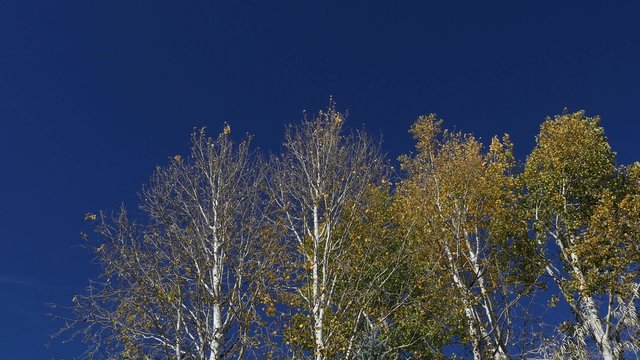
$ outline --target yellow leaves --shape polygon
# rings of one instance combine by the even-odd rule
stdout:
[[[598,117],[587,117],[583,111],[574,113],[565,113],[546,120],[541,126],[536,147],[527,160],[523,179],[527,190],[526,200],[529,205],[530,216],[537,219],[535,229],[543,239],[549,230],[557,232],[559,238],[564,239],[563,251],[571,255],[571,260],[559,258],[574,269],[565,279],[568,291],[583,296],[620,291],[634,261],[631,248],[634,240],[633,225],[638,223],[638,215],[632,214],[633,170],[616,169],[614,161],[615,154],[609,145]]]
[[[602,129],[599,125],[599,117],[585,117],[583,112],[556,116],[553,120],[549,119],[542,124],[536,147],[531,157],[539,157],[546,162],[546,166],[559,171],[584,171],[583,175],[590,175],[589,173],[605,171],[609,167],[613,167],[613,154]]]
[[[432,224],[446,222],[447,226],[441,230],[442,234],[451,232],[452,219],[481,219],[493,216],[505,211],[516,200],[517,196],[511,171],[514,164],[512,145],[507,134],[501,141],[495,136],[488,151],[485,155],[482,144],[470,134],[452,133],[440,130],[442,120],[436,120],[435,115],[419,118],[412,130],[418,141],[418,154],[412,157],[407,156],[403,157],[403,167],[409,171],[409,178],[399,186],[400,197],[405,199],[397,203],[408,208],[402,213],[416,213],[418,219],[431,219]],[[442,133],[442,138],[437,137]]]
[[[340,125],[344,122],[344,118],[343,117],[340,113],[336,113],[334,117],[334,121],[336,125]]]
[[[496,170],[502,173],[506,171],[511,171],[516,162],[513,153],[513,145],[508,134],[504,134],[501,141],[497,136],[493,136],[486,159],[496,168]]]
[[[182,157],[179,155],[175,155],[173,158],[173,160],[177,163],[181,162],[182,161]]]
[[[96,214],[89,212],[84,215],[84,220],[87,221],[95,221],[97,218]]]
[[[276,312],[276,309],[274,304],[272,303],[274,302],[270,302],[266,304],[265,308],[265,312],[268,316],[272,317],[275,316]]]
[[[541,211],[556,214],[562,214],[562,222],[573,229],[577,229],[587,221],[603,190],[613,185],[615,173],[614,155],[600,126],[598,117],[586,117],[583,111],[575,113],[559,115],[552,119],[548,118],[541,126],[536,147],[528,157],[524,173],[524,179],[530,201],[545,205]]]
[[[427,150],[434,144],[437,138],[442,132],[441,128],[443,120],[438,120],[436,114],[432,113],[426,116],[420,116],[412,126],[410,132],[418,142],[416,147],[421,150]]]
[[[229,135],[231,134],[231,128],[229,124],[225,122],[223,129],[223,134],[228,136]]]

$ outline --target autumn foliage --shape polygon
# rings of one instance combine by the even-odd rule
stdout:
[[[61,316],[66,320],[58,337],[79,339],[87,345],[86,357],[145,359],[311,358],[316,359],[432,359],[456,358],[493,359],[532,358],[546,359],[635,358],[640,352],[640,164],[618,165],[599,119],[578,111],[544,119],[533,150],[525,161],[517,161],[509,135],[496,136],[486,143],[468,133],[447,130],[437,115],[420,116],[410,129],[416,143],[415,152],[399,157],[400,171],[395,171],[374,140],[363,131],[345,130],[346,115],[330,107],[287,128],[282,152],[264,160],[247,139],[235,143],[228,123],[211,139],[201,129],[193,133],[191,154],[171,156],[167,165],[159,166],[141,195],[141,216],[134,217],[124,209],[113,215],[88,213],[84,219],[95,224],[98,237],[86,236],[103,271]]]

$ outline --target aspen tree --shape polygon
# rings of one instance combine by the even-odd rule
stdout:
[[[190,359],[213,360],[245,356],[261,352],[258,338],[262,336],[257,307],[262,282],[259,277],[265,270],[267,257],[258,255],[267,248],[257,240],[261,224],[259,186],[262,180],[262,167],[250,150],[249,139],[236,144],[231,139],[229,126],[225,125],[224,131],[215,138],[206,137],[204,130],[193,132],[191,154],[186,159],[178,155],[171,158],[170,163],[157,169],[142,192],[140,209],[145,217],[134,223],[125,209],[111,219],[103,213],[98,219],[99,242],[95,249],[96,259],[102,270],[101,278],[91,282],[85,293],[74,297],[73,314],[67,321],[63,333],[78,336],[89,345],[88,357],[103,355],[108,358],[149,359]]]
[[[283,240],[288,248],[287,259],[291,281],[282,288],[279,297],[291,313],[287,322],[286,340],[294,350],[312,354],[313,358],[320,360],[336,355],[348,356],[350,335],[360,323],[356,318],[360,315],[362,322],[368,315],[361,306],[371,286],[381,285],[355,281],[361,274],[362,259],[355,256],[358,247],[353,241],[367,241],[354,236],[353,231],[358,220],[356,214],[366,207],[366,199],[372,188],[379,186],[384,178],[385,164],[377,146],[362,132],[357,131],[347,134],[343,130],[345,115],[337,111],[332,101],[328,109],[286,130],[283,154],[272,159],[272,170],[269,177],[269,197],[275,209],[273,221],[284,228]],[[383,282],[395,269],[389,268],[382,271],[376,281]],[[355,279],[349,286],[349,279]]]
[[[590,341],[594,342],[598,353],[606,359],[619,359],[634,354],[638,357],[639,321],[637,310],[640,287],[638,268],[638,211],[639,203],[638,164],[627,167],[616,167],[613,151],[608,143],[598,117],[588,117],[582,112],[567,113],[548,119],[541,125],[536,147],[528,158],[524,175],[527,189],[527,199],[535,240],[546,257],[546,271],[575,317],[575,323],[566,322],[559,329],[565,333],[566,342],[560,347],[577,349],[585,355]]]
[[[536,269],[527,261],[533,248],[526,245],[526,225],[519,217],[520,186],[514,171],[515,162],[509,137],[493,138],[487,152],[473,135],[446,131],[441,128],[442,122],[432,114],[418,119],[410,130],[417,140],[416,155],[401,157],[402,166],[408,175],[398,190],[398,200],[403,209],[405,227],[411,228],[413,239],[411,247],[423,272],[423,283],[435,291],[435,296],[448,298],[450,305],[447,327],[455,328],[461,320],[464,337],[470,344],[474,359],[508,359],[511,353],[510,344],[515,341],[516,334],[513,330],[514,319],[521,297],[532,291],[536,282]],[[526,272],[532,276],[527,280]]]

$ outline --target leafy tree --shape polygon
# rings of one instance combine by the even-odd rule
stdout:
[[[279,300],[289,312],[285,333],[286,340],[292,347],[294,352],[310,353],[318,360],[334,356],[352,358],[358,330],[362,322],[375,316],[382,316],[384,311],[374,306],[380,292],[397,268],[394,263],[398,256],[388,252],[381,253],[392,245],[383,241],[388,239],[384,224],[367,216],[376,200],[385,197],[385,163],[377,147],[363,132],[343,133],[345,116],[337,111],[332,102],[328,109],[296,126],[289,127],[286,132],[283,154],[272,159],[272,171],[269,177],[269,196],[274,209],[272,222],[283,228],[283,243],[287,245],[285,275],[280,277],[284,282],[278,293]],[[380,317],[376,322],[384,322],[386,318]]]
[[[340,321],[335,331],[334,345],[340,358],[370,358],[391,359],[421,357],[437,357],[441,355],[440,348],[444,337],[423,331],[423,327],[415,326],[416,314],[422,314],[421,320],[435,321],[434,306],[425,307],[419,286],[415,282],[413,257],[409,250],[409,238],[406,231],[401,227],[391,188],[392,184],[384,179],[384,185],[369,188],[360,207],[356,207],[351,214],[354,218],[351,222],[349,236],[350,250],[344,257],[344,263],[350,265],[344,267],[336,286],[337,293],[341,294],[341,299],[337,303],[341,305],[337,314]]]
[[[563,114],[547,120],[542,124],[535,148],[527,160],[524,176],[527,189],[527,201],[536,242],[547,258],[546,270],[575,316],[576,324],[562,327],[573,344],[586,344],[589,337],[605,359],[621,359],[626,352],[637,354],[639,327],[637,310],[640,282],[638,270],[638,207],[639,201],[638,164],[628,167],[616,167],[613,152],[608,143],[598,117],[587,117],[584,112]]]
[[[484,152],[482,144],[471,135],[441,130],[442,121],[432,115],[419,118],[410,130],[417,140],[416,155],[401,157],[402,167],[408,174],[398,190],[398,200],[402,210],[404,227],[412,232],[411,250],[416,256],[416,268],[423,270],[421,284],[432,291],[436,301],[448,301],[450,305],[446,323],[453,333],[462,333],[471,346],[474,359],[494,358],[504,359],[510,356],[510,343],[516,341],[513,327],[522,296],[529,294],[534,288],[538,272],[532,259],[535,249],[527,244],[526,225],[520,218],[520,186],[514,169],[515,163],[512,152],[512,145],[508,136],[493,139],[488,151]]]

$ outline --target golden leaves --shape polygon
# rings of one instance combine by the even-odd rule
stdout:
[[[442,127],[443,120],[437,118],[436,114],[432,113],[426,116],[420,116],[412,126],[410,132],[418,142],[416,146],[419,150],[424,150],[429,148],[433,145],[437,138],[442,132],[441,125]]]
[[[84,220],[87,221],[95,221],[97,218],[96,214],[89,212],[84,215]]]

